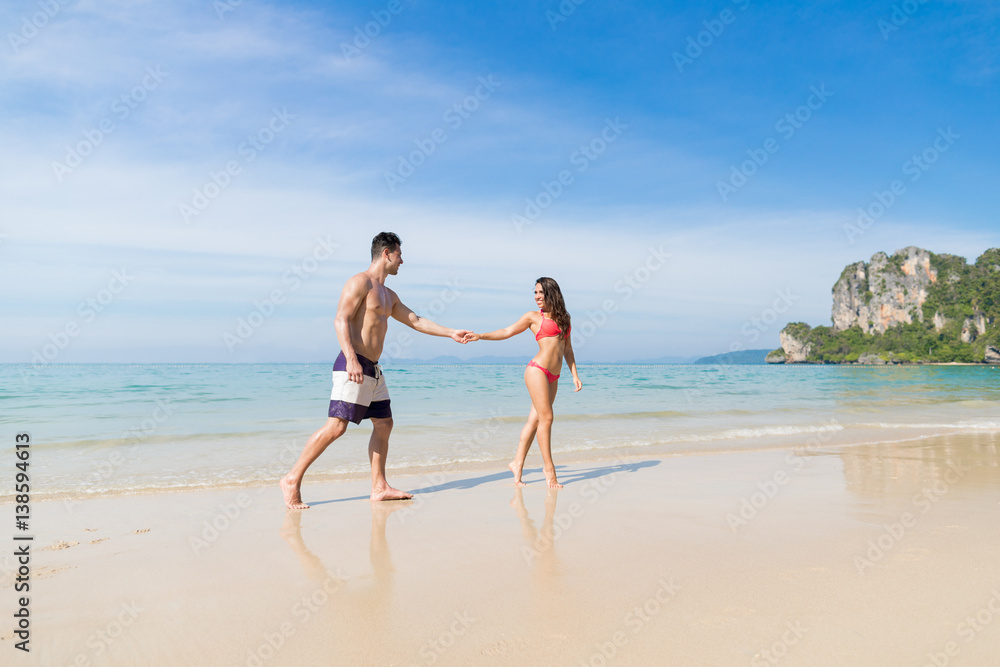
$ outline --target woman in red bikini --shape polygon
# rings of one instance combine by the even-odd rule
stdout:
[[[530,328],[539,346],[539,352],[525,369],[524,380],[533,405],[521,434],[516,456],[509,466],[514,475],[516,486],[523,486],[521,475],[526,456],[536,433],[542,456],[545,476],[550,488],[560,488],[551,455],[551,428],[553,420],[553,405],[564,357],[572,375],[576,392],[582,388],[570,339],[570,319],[559,286],[551,277],[541,277],[535,284],[534,297],[540,311],[528,311],[515,323],[503,329],[488,333],[467,335],[467,340],[505,340]]]

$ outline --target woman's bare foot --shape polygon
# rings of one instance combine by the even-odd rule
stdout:
[[[548,484],[548,488],[553,489],[563,488],[562,484],[558,483],[556,473],[554,469],[550,470],[543,470]]]
[[[371,501],[405,500],[414,498],[412,494],[401,491],[386,484],[386,485],[377,489],[373,488],[371,496]]]
[[[514,484],[517,487],[521,487],[525,485],[525,483],[521,481],[522,466],[517,464],[516,461],[512,461],[507,465],[513,474],[515,479]]]
[[[310,506],[304,503],[301,498],[300,491],[300,481],[293,481],[287,474],[278,482],[283,494],[285,503],[288,509],[296,509],[300,510],[309,508]]]

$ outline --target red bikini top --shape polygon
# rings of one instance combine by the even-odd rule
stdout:
[[[552,319],[544,317],[544,312],[540,310],[540,312],[543,316],[543,320],[539,330],[535,335],[536,341],[546,337],[558,336],[562,333],[557,323]],[[570,326],[566,333],[569,334],[571,330]]]

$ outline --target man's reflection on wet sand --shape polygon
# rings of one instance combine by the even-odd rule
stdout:
[[[315,624],[310,623],[310,634],[319,632],[328,634],[326,641],[366,662],[384,656],[374,641],[369,645],[361,645],[366,637],[378,637],[371,629],[382,624],[390,611],[395,571],[386,534],[387,518],[391,513],[411,504],[405,501],[371,503],[372,520],[369,553],[371,576],[351,577],[349,581],[337,574],[332,574],[320,558],[307,547],[302,536],[301,525],[302,511],[290,510],[286,512],[280,534],[298,558],[306,578],[328,593],[324,604],[314,604],[317,618]]]

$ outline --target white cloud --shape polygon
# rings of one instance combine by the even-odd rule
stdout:
[[[796,298],[784,317],[820,325],[829,321],[830,289],[844,265],[912,244],[969,257],[1000,243],[995,234],[955,231],[949,221],[884,219],[851,245],[841,230],[851,212],[763,210],[717,205],[681,207],[670,192],[700,179],[709,185],[718,166],[671,143],[679,128],[658,134],[648,128],[670,125],[670,119],[622,117],[631,128],[531,225],[518,235],[510,219],[569,163],[570,154],[601,131],[603,115],[545,91],[546,82],[512,72],[495,73],[502,86],[396,194],[383,187],[382,173],[436,126],[448,108],[470,94],[482,72],[435,63],[431,46],[387,30],[357,58],[344,60],[338,46],[355,28],[350,20],[244,3],[220,21],[208,3],[76,2],[17,55],[0,56],[0,84],[32,87],[46,109],[23,108],[0,122],[0,219],[8,236],[0,246],[0,284],[16,309],[0,360],[23,361],[113,270],[125,265],[141,276],[108,317],[73,344],[73,359],[103,358],[116,350],[149,361],[159,353],[201,360],[233,360],[218,341],[289,269],[329,235],[340,246],[335,254],[238,353],[243,360],[310,360],[331,346],[329,318],[344,279],[367,266],[370,240],[377,231],[396,230],[404,240],[405,266],[390,284],[414,309],[430,308],[450,280],[463,292],[439,317],[444,324],[496,329],[532,307],[531,288],[538,275],[551,275],[561,282],[579,327],[596,318],[610,299],[616,310],[584,346],[590,359],[711,354],[748,341],[742,327],[790,290]],[[151,63],[162,63],[171,77],[59,184],[51,165],[108,116],[111,99],[132,87]],[[251,163],[237,149],[247,134],[265,126],[273,107],[285,107],[298,118]],[[202,212],[185,223],[179,210],[233,159],[241,168]],[[419,336],[412,356],[521,353],[499,348],[441,348],[442,342]],[[672,257],[629,293],[628,279],[638,280],[653,248]],[[776,346],[779,321],[760,335],[759,347]],[[455,186],[472,171],[482,182]]]

